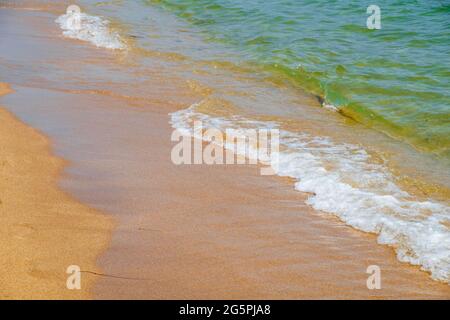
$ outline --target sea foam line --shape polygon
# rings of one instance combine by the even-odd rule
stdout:
[[[392,246],[396,251],[398,260],[419,266],[430,273],[432,278],[450,284],[450,230],[445,226],[450,220],[450,209],[447,205],[432,201],[419,201],[400,188],[385,165],[373,162],[370,155],[360,146],[349,144],[337,144],[327,137],[315,137],[307,134],[280,130],[280,148],[278,168],[273,168],[279,176],[287,176],[295,179],[295,189],[309,194],[307,203],[315,209],[338,216],[342,221],[356,229],[378,235],[378,243]],[[202,104],[194,104],[190,108],[171,113],[171,126],[183,132],[192,132],[193,121],[201,121],[204,129],[213,128],[224,130],[228,128],[238,129],[245,128],[274,128],[277,123],[251,120],[243,117],[213,117],[195,110]]]
[[[125,43],[117,32],[111,30],[109,26],[109,21],[103,18],[97,16],[93,16],[83,13],[74,12],[70,13],[67,13],[57,18],[56,21],[60,26],[63,31],[63,36],[70,38],[89,42],[99,47],[116,50],[122,50],[126,48]]]

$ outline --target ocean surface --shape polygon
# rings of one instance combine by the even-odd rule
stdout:
[[[320,96],[324,103],[335,107],[344,114],[422,149],[448,157],[450,152],[450,1],[376,1],[381,10],[381,30],[369,30],[366,25],[366,8],[374,1],[319,1],[287,0],[277,1],[199,0],[155,0],[148,3],[159,5],[205,31],[207,41],[224,43],[237,48],[241,54],[239,62],[256,64],[280,77],[286,77],[301,87]]]
[[[366,26],[367,8],[372,3],[364,1],[318,1],[286,0],[275,1],[251,0],[247,1],[227,0],[157,0],[151,1],[81,1],[81,29],[73,29],[72,15],[61,15],[54,23],[62,29],[63,36],[89,42],[103,50],[114,50],[125,56],[139,54],[139,63],[145,64],[145,56],[157,54],[185,65],[178,72],[192,79],[192,88],[204,94],[204,99],[170,115],[171,124],[175,129],[189,130],[195,120],[202,120],[205,127],[245,129],[250,128],[279,128],[281,135],[279,175],[293,178],[295,189],[309,194],[307,203],[317,210],[337,216],[345,223],[361,231],[378,234],[378,243],[392,246],[396,251],[398,260],[419,266],[430,274],[434,280],[450,282],[450,205],[449,201],[450,135],[450,4],[446,1],[380,1],[376,3],[381,9],[381,30],[368,30]]]

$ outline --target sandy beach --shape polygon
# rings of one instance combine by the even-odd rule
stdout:
[[[292,178],[259,175],[259,166],[243,165],[217,166],[175,166],[170,158],[172,148],[170,114],[209,97],[210,92],[193,79],[193,74],[207,74],[201,67],[192,72],[192,64],[172,55],[148,54],[144,65],[142,51],[130,49],[126,54],[98,48],[87,42],[64,38],[55,22],[55,7],[38,7],[37,11],[0,8],[0,20],[6,27],[0,30],[0,65],[3,72],[0,87],[0,123],[0,238],[1,246],[0,299],[377,299],[450,299],[450,290],[447,284],[433,280],[417,266],[399,262],[392,247],[378,245],[376,235],[358,231],[331,215],[315,210],[305,203],[309,195],[294,189]],[[368,290],[366,268],[376,264],[382,269],[382,290]],[[66,268],[78,264],[82,270],[82,290],[68,290]],[[306,106],[311,97],[296,97],[296,102]],[[252,78],[235,83],[257,87]],[[213,80],[224,77],[217,71]]]
[[[79,203],[58,188],[57,183],[64,166],[64,161],[52,155],[48,139],[38,132],[22,123],[10,113],[0,108],[0,164],[0,241],[2,245],[0,251],[1,270],[0,285],[0,299],[84,299],[92,297],[91,290],[94,278],[90,273],[82,273],[82,290],[68,290],[66,286],[66,269],[76,261],[83,271],[101,273],[96,263],[96,258],[107,246],[113,225],[112,219]],[[12,92],[6,83],[0,83],[0,96]]]

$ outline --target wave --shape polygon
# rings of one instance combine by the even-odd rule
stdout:
[[[280,147],[278,168],[273,167],[279,176],[287,176],[295,179],[295,189],[310,194],[306,202],[317,210],[338,216],[342,221],[358,230],[378,234],[378,243],[392,246],[396,251],[398,260],[420,266],[424,270],[430,272],[433,279],[449,283],[450,277],[450,209],[447,205],[432,201],[419,201],[398,186],[385,164],[375,161],[371,155],[361,147],[353,144],[336,144],[328,137],[321,137],[283,130],[277,122],[258,121],[239,116],[213,116],[197,111],[202,107],[200,103],[180,111],[170,114],[172,127],[185,134],[192,133],[193,121],[202,121],[203,129],[216,128],[224,131],[229,128],[237,130],[250,128],[257,129],[280,128]],[[250,152],[250,157],[258,153],[254,150]]]
[[[69,13],[62,15],[55,20],[60,26],[63,31],[63,35],[69,38],[90,42],[98,47],[116,50],[122,50],[126,48],[126,45],[118,33],[111,30],[109,26],[109,21],[97,16],[93,16],[83,13],[73,12],[75,13]]]
[[[395,19],[389,19],[390,27],[380,31],[368,30],[363,20],[355,20],[355,9],[351,1],[324,2],[320,1],[265,1],[263,7],[259,1],[179,0],[146,0],[148,4],[160,7],[194,26],[195,33],[201,31],[210,44],[221,47],[220,51],[231,50],[226,61],[240,65],[247,64],[255,67],[256,72],[273,79],[275,83],[290,82],[305,91],[317,96],[338,109],[339,113],[356,121],[445,161],[450,159],[450,137],[448,128],[449,108],[449,67],[445,53],[449,51],[448,28],[443,14],[448,8],[441,1],[397,4],[387,1],[383,6]],[[410,24],[421,25],[426,22],[422,28],[411,30]],[[213,53],[208,55],[208,61],[218,57]],[[338,15],[341,19],[329,19]]]

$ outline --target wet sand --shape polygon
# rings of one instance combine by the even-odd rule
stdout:
[[[23,34],[30,34],[30,24],[43,29],[48,36],[45,43],[34,42],[36,54],[24,57],[10,72],[17,75],[16,94],[5,97],[4,104],[21,119],[51,137],[57,155],[71,161],[61,177],[61,187],[79,200],[115,218],[118,222],[108,249],[99,257],[98,265],[103,271],[90,291],[94,298],[129,299],[224,299],[228,298],[259,299],[404,298],[449,299],[449,286],[431,280],[428,274],[415,267],[397,262],[393,249],[376,244],[376,237],[356,231],[332,217],[313,210],[303,203],[307,195],[294,191],[291,182],[277,177],[260,177],[258,168],[253,166],[175,166],[170,159],[172,145],[168,113],[186,107],[202,98],[198,92],[192,91],[186,79],[178,75],[176,62],[154,59],[149,68],[138,66],[138,72],[131,66],[121,65],[114,56],[75,41],[61,39],[52,32],[52,15],[43,14],[37,18],[27,13],[28,23],[20,27]],[[79,78],[58,81],[42,73],[40,81],[23,76],[28,64],[38,64],[48,56],[56,56],[63,54],[82,65],[93,65],[98,71],[95,81],[90,79],[88,70],[76,74],[71,64],[54,63],[62,74],[66,73]],[[368,290],[366,286],[366,268],[373,264],[381,266],[383,290]],[[24,39],[4,36],[4,42],[19,42]],[[92,250],[82,257],[88,260],[99,253]],[[120,76],[117,81],[109,74],[113,72]],[[91,238],[86,238],[86,243],[97,243]],[[24,253],[20,258],[27,259],[29,253]],[[139,74],[145,74],[144,82]],[[3,57],[8,62],[13,58]]]
[[[96,257],[105,249],[110,237],[112,219],[77,202],[57,187],[57,181],[64,166],[64,161],[51,155],[49,141],[40,133],[22,123],[8,112],[0,107],[0,244],[0,299],[79,299],[91,297],[91,290],[95,277],[88,273],[81,273],[81,290],[68,290],[66,286],[66,269],[71,265],[79,265],[82,271],[101,272],[95,262]],[[9,86],[0,82],[0,96],[10,92]]]
[[[257,168],[249,166],[174,166],[168,158],[172,144],[166,139],[171,133],[166,114],[151,106],[143,116],[152,129],[147,131],[142,145],[126,147],[126,152],[139,154],[142,149],[152,149],[145,162],[135,162],[141,181],[138,190],[133,190],[137,183],[124,176],[117,184],[133,192],[134,197],[107,207],[107,212],[115,212],[120,224],[114,235],[111,247],[100,259],[100,265],[111,274],[120,275],[130,279],[102,278],[97,284],[95,293],[98,298],[203,299],[284,299],[407,298],[449,298],[449,286],[431,281],[427,274],[397,261],[393,250],[376,244],[376,237],[362,233],[342,224],[339,220],[314,211],[304,203],[306,195],[294,191],[290,181],[274,177],[261,177]],[[366,286],[368,265],[380,265],[382,272],[382,290],[368,290]],[[134,140],[143,134],[131,126],[133,116],[123,114],[120,127],[127,127],[116,139]],[[110,166],[110,171],[119,171],[120,162]],[[91,189],[83,197],[94,202]],[[112,190],[111,186],[105,185],[101,189]]]

